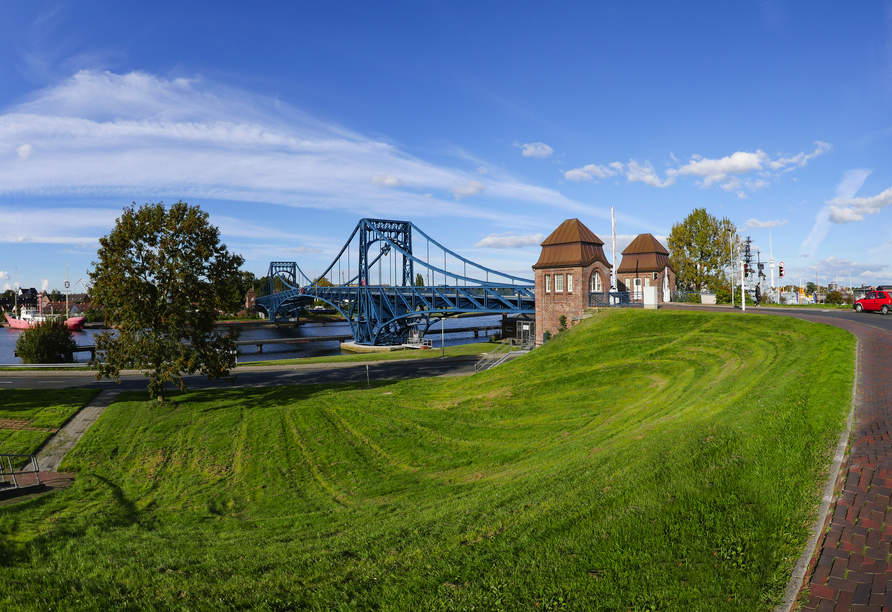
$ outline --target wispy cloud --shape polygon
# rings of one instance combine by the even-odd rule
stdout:
[[[455,199],[457,200],[481,193],[487,188],[480,182],[475,180],[471,180],[456,186],[452,189]]]
[[[436,165],[406,154],[395,146],[316,119],[277,101],[218,86],[201,79],[167,79],[143,73],[116,74],[83,70],[56,86],[38,91],[31,100],[0,113],[0,195],[69,197],[102,196],[135,199],[206,199],[272,203],[286,206],[345,211],[361,215],[442,215],[503,221],[513,215],[489,206],[469,206],[459,200],[486,192],[488,198],[499,198],[509,192],[524,202],[573,209],[583,205],[566,198],[556,198],[536,186],[489,174],[485,186],[476,172]],[[545,152],[534,146],[531,151]]]
[[[760,221],[756,219],[750,219],[744,224],[744,228],[755,229],[760,229],[780,227],[789,223],[789,220],[782,220]]]
[[[641,182],[652,187],[665,187],[674,184],[676,179],[672,177],[661,180],[650,162],[640,163],[631,159],[627,165],[620,162],[613,162],[607,165],[590,164],[579,168],[566,171],[563,176],[570,181],[591,181],[596,178],[604,179],[624,173],[628,182]]]
[[[545,238],[544,234],[521,235],[513,235],[509,232],[500,234],[491,234],[474,245],[476,247],[499,248],[520,248],[528,246],[538,246]]]
[[[516,142],[513,145],[522,149],[521,153],[524,157],[543,158],[550,156],[553,152],[553,148],[544,143],[540,142],[527,143],[523,144]]]
[[[825,204],[816,215],[813,229],[800,247],[800,256],[808,257],[816,252],[818,247],[830,229],[832,222],[831,217],[833,202],[839,203],[852,200],[867,178],[873,171],[869,169],[854,169],[845,172],[836,189],[836,199]],[[845,214],[840,211],[840,215]]]
[[[741,180],[741,176],[756,172],[768,176],[806,166],[808,161],[831,150],[833,145],[816,140],[816,149],[811,153],[803,152],[793,156],[785,157],[780,154],[775,160],[763,151],[750,152],[738,151],[725,157],[712,159],[693,154],[689,162],[678,167],[668,167],[665,172],[665,178],[661,178],[648,160],[643,163],[632,160],[627,164],[615,162],[606,165],[590,164],[564,172],[564,178],[574,181],[592,181],[625,174],[627,182],[641,182],[649,186],[663,188],[675,184],[678,177],[689,176],[696,178],[694,184],[706,189],[717,185],[743,199],[747,197],[743,187],[752,192],[768,187],[771,183],[763,178]],[[670,153],[671,162],[678,163],[677,157]]]
[[[863,220],[865,215],[875,214],[892,204],[892,187],[874,196],[855,198],[855,194],[872,171],[867,169],[849,170],[844,176],[843,181],[840,186],[846,185],[845,189],[838,188],[835,199],[827,201],[829,208],[829,219],[834,223],[845,223]],[[847,188],[850,184],[854,189]]]

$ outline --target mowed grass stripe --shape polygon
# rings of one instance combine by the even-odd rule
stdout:
[[[262,388],[185,394],[163,408],[123,395],[84,437],[64,467],[81,472],[74,486],[39,501],[0,508],[0,548],[10,584],[29,584],[28,591],[0,585],[0,603],[17,609],[368,610],[768,610],[777,600],[807,535],[835,440],[847,414],[853,371],[853,337],[837,329],[779,318],[662,311],[609,313],[594,317],[525,357],[475,377],[322,387]]]

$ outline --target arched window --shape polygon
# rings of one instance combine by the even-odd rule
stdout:
[[[597,270],[592,273],[590,284],[590,292],[602,292],[603,290],[601,277]]]

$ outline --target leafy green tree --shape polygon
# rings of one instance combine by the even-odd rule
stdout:
[[[186,391],[183,375],[199,372],[211,379],[227,377],[235,363],[237,330],[228,330],[225,335],[215,331],[214,326],[218,311],[231,311],[243,258],[230,253],[220,241],[219,230],[208,223],[208,214],[181,201],[166,209],[162,203],[126,208],[109,235],[101,238],[98,259],[91,274],[93,300],[104,306],[106,323],[116,329],[95,336],[96,349],[105,359],[97,365],[97,379],[104,377],[119,380],[120,369],[143,369],[149,379],[148,390],[153,398],[164,401],[164,383],[171,383]]]
[[[415,279],[414,285],[417,287],[421,287],[425,286],[425,281],[423,275],[419,273],[417,273]]]
[[[677,273],[677,286],[699,291],[708,287],[715,288],[730,282],[727,271],[731,263],[729,240],[729,232],[735,253],[738,252],[740,240],[735,225],[726,217],[720,220],[706,212],[703,208],[695,209],[681,222],[673,225],[668,241],[671,261]]]
[[[78,347],[72,333],[62,321],[48,321],[22,331],[16,342],[15,351],[25,364],[41,364],[74,363],[74,350]]]
[[[813,282],[807,282],[805,290],[807,294],[813,294],[816,290],[816,284]]]

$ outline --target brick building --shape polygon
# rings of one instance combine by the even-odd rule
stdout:
[[[658,287],[658,302],[669,302],[675,287],[676,273],[669,260],[669,251],[651,234],[647,233],[638,235],[622,253],[623,258],[616,272],[619,291],[629,291],[632,301],[641,301],[643,297],[643,291],[645,287],[654,286]]]
[[[568,325],[589,306],[589,292],[610,291],[610,265],[603,251],[603,242],[577,218],[564,221],[541,245],[542,249],[539,259],[533,267],[535,279],[536,319],[536,345],[542,344],[544,332],[557,333],[560,327],[560,316],[565,315]]]

